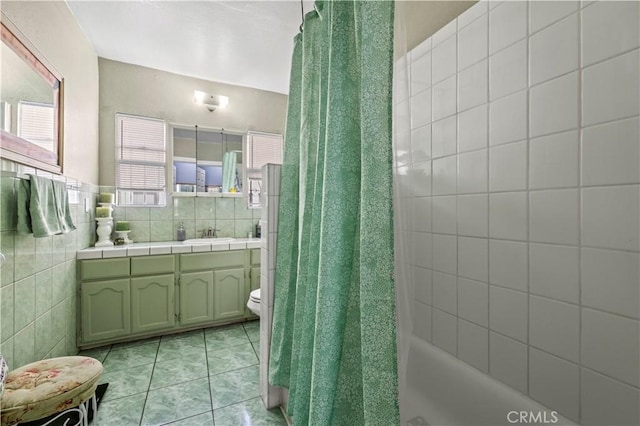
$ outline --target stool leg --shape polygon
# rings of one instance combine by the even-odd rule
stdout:
[[[97,402],[96,395],[95,392],[92,396],[91,400],[92,404],[93,413],[94,417],[97,415]]]
[[[53,425],[61,417],[71,412],[77,412],[79,416],[78,424],[77,422],[74,426],[86,425],[86,416],[81,403],[78,407],[71,408],[60,413],[52,419],[42,425],[42,426],[46,426]],[[65,426],[68,424],[65,422]]]

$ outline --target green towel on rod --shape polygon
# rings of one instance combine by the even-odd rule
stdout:
[[[76,229],[76,228],[72,221],[68,197],[68,190],[65,183],[57,180],[51,180],[55,200],[55,204],[59,225],[63,233],[67,233]]]
[[[37,238],[66,233],[76,229],[72,219],[69,205],[67,188],[65,183],[29,174],[29,180],[21,179],[18,188],[18,205],[17,212],[18,220],[17,229],[19,233],[32,233]]]

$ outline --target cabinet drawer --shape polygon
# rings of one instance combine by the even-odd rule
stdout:
[[[261,263],[261,249],[252,249],[251,252],[251,265],[260,265]]]
[[[130,258],[114,258],[112,259],[105,259],[85,260],[81,261],[80,272],[81,280],[90,280],[123,277],[128,277],[130,272]]]
[[[191,271],[212,269],[235,266],[243,266],[245,261],[245,251],[229,251],[227,252],[215,252],[192,254],[182,254],[180,260],[180,269],[183,271]]]
[[[152,275],[169,273],[173,273],[175,270],[175,255],[163,255],[161,256],[152,256],[136,257],[131,259],[131,276],[146,275]]]

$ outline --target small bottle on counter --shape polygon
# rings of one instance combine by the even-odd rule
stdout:
[[[256,225],[255,239],[256,238],[261,238],[261,225],[259,221]]]
[[[177,229],[177,241],[185,241],[186,239],[186,231],[182,223],[181,222]]]

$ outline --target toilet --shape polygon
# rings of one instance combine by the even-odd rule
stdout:
[[[260,316],[260,309],[261,301],[260,294],[260,290],[259,288],[257,289],[252,291],[251,290],[249,299],[247,303],[247,306],[255,315]]]

